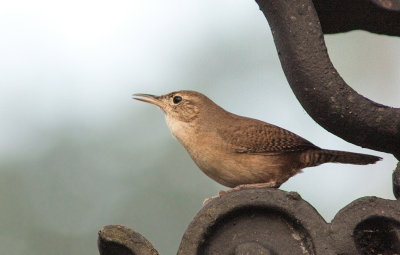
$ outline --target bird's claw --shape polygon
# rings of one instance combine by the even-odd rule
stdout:
[[[202,202],[203,206],[210,202],[211,201],[224,195],[231,192],[244,189],[259,188],[277,188],[281,185],[279,185],[275,182],[267,182],[269,183],[265,183],[247,184],[242,184],[235,187],[231,189],[227,190],[220,190],[218,194],[209,198],[207,198]]]

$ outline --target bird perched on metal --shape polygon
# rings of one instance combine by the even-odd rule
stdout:
[[[370,155],[348,152],[322,149],[292,132],[271,124],[258,120],[233,114],[223,109],[203,94],[193,91],[183,90],[181,91],[173,92],[160,96],[145,94],[134,94],[134,99],[153,104],[159,107],[165,114],[167,124],[172,133],[185,148],[193,160],[204,173],[217,182],[225,186],[237,189],[245,187],[278,187],[283,183],[306,167],[310,167],[330,162],[363,165],[372,164],[382,158]]]

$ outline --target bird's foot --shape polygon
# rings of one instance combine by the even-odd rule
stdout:
[[[227,191],[228,192],[235,191],[233,190],[238,190],[254,188],[279,188],[280,185],[276,182],[272,181],[274,182],[261,183],[247,184],[242,184],[237,186],[232,189]]]
[[[213,196],[204,200],[203,202],[203,206],[209,202],[217,198],[220,198],[221,196],[231,192],[244,189],[259,188],[279,188],[280,185],[278,183],[274,182],[266,182],[268,183],[264,183],[246,184],[242,184],[235,187],[231,189],[225,191],[223,190],[219,191],[218,195]]]
[[[269,182],[265,183],[261,183],[247,184],[242,184],[235,187],[231,189],[225,191],[221,191],[219,192],[219,196],[235,191],[244,189],[259,188],[278,188],[280,185],[275,182]]]

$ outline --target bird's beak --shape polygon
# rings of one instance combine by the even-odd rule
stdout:
[[[134,99],[145,102],[156,105],[162,108],[163,102],[158,98],[160,97],[148,94],[143,94],[137,93],[139,94],[133,94],[133,99]]]

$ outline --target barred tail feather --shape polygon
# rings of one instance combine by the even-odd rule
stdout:
[[[349,152],[342,151],[326,150],[312,150],[314,151],[309,151],[308,155],[304,155],[307,163],[307,166],[314,166],[329,162],[338,163],[350,164],[363,165],[372,164],[382,159],[381,157],[365,154]]]

